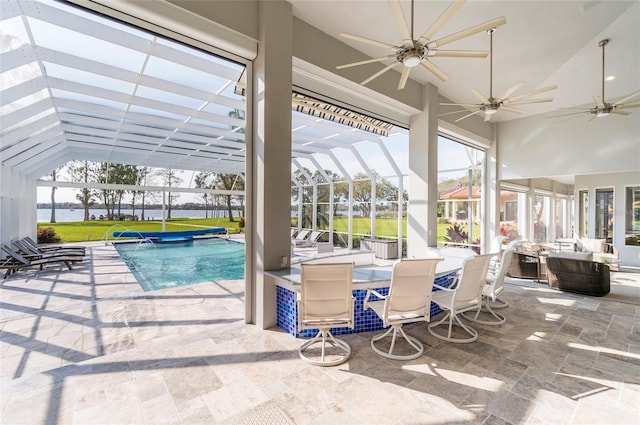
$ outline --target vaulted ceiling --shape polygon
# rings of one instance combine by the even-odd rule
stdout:
[[[494,34],[493,61],[493,95],[499,94],[518,81],[526,82],[514,95],[557,84],[558,89],[536,97],[554,97],[553,102],[537,105],[524,105],[525,116],[553,112],[564,107],[593,107],[593,96],[601,94],[602,54],[597,42],[605,38],[611,41],[606,47],[606,74],[616,76],[615,80],[606,82],[606,100],[618,99],[640,89],[640,3],[636,0],[556,0],[552,1],[534,0],[525,1],[505,0],[469,0],[437,31],[432,39],[437,39],[502,16],[506,16],[506,24],[499,26]],[[393,53],[383,47],[343,37],[339,34],[345,32],[399,46],[403,38],[387,0],[345,0],[329,2],[324,1],[290,0],[295,16],[311,25],[372,58],[379,58]],[[434,57],[429,59],[450,77],[445,83],[420,66],[412,69],[409,78],[422,83],[431,83],[438,87],[440,94],[456,103],[479,103],[471,88],[489,96],[489,58],[462,58]],[[451,2],[447,0],[415,0],[414,31],[416,38],[434,23]],[[489,37],[484,31],[445,45],[446,50],[489,50]],[[369,77],[394,61],[389,60],[336,71],[347,77],[365,68]],[[410,26],[411,0],[398,0],[408,26]],[[500,121],[521,118],[522,115],[499,111],[491,121]],[[398,82],[403,67],[399,64],[387,73],[394,73]]]

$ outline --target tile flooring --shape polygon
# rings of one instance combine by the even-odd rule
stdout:
[[[223,281],[144,294],[110,245],[88,243],[89,259],[70,271],[53,266],[43,272],[23,271],[0,282],[0,424],[525,424],[640,424],[640,304],[556,292],[542,284],[511,280],[505,291],[507,323],[501,326],[475,326],[482,335],[472,344],[448,344],[429,335],[424,324],[408,326],[407,331],[425,343],[425,355],[410,362],[389,361],[374,354],[369,345],[370,333],[343,336],[353,347],[352,359],[339,367],[325,368],[309,366],[297,357],[299,341],[277,328],[264,331],[244,323],[243,281]],[[640,281],[640,274],[624,274],[627,280]]]

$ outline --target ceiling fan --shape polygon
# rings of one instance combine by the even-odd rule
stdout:
[[[465,4],[467,0],[454,0],[449,6],[436,20],[418,39],[414,39],[414,0],[411,1],[411,25],[409,30],[405,18],[398,0],[387,0],[402,36],[403,40],[400,45],[394,45],[384,42],[348,33],[340,33],[342,37],[366,43],[391,50],[391,54],[383,57],[337,66],[337,70],[377,62],[382,62],[391,58],[393,62],[360,83],[365,85],[400,63],[404,66],[398,87],[398,91],[404,88],[411,69],[419,65],[425,68],[442,81],[446,81],[448,77],[444,71],[429,61],[428,57],[454,57],[485,58],[489,52],[484,51],[454,50],[438,50],[441,46],[506,23],[506,19],[504,16],[435,40],[431,39],[438,30]]]
[[[468,112],[469,108],[477,109],[455,120],[457,122],[474,115],[483,112],[485,113],[485,122],[490,121],[491,117],[500,110],[519,114],[523,114],[524,111],[511,107],[514,105],[520,105],[538,103],[551,102],[553,98],[535,99],[525,99],[526,97],[556,89],[557,85],[554,85],[531,91],[510,98],[508,97],[526,83],[522,81],[516,82],[498,97],[493,97],[493,78],[492,74],[493,70],[493,34],[496,28],[492,28],[487,31],[490,36],[490,71],[489,96],[486,97],[478,91],[474,89],[471,90],[474,95],[480,99],[483,103],[475,104],[447,103],[440,103],[441,106],[458,106],[466,108],[461,110],[440,114],[439,116],[454,114],[462,112]]]
[[[557,115],[550,118],[584,114],[590,114],[592,115],[589,121],[597,117],[605,117],[612,113],[623,115],[629,115],[630,113],[621,109],[640,107],[640,102],[628,103],[627,102],[640,95],[640,90],[639,90],[624,97],[615,102],[611,103],[605,101],[605,47],[609,41],[607,38],[599,42],[597,46],[602,47],[602,92],[601,96],[592,96],[596,104],[593,108],[560,108],[565,109],[582,110],[579,112]]]

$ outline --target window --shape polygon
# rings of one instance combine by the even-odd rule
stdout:
[[[565,238],[570,236],[567,226],[569,222],[568,216],[569,214],[569,199],[562,197],[557,197],[555,204],[555,238]]]
[[[477,247],[480,243],[482,216],[482,193],[484,185],[484,179],[483,175],[485,151],[441,135],[438,138],[438,217],[439,227],[446,227],[438,231],[438,245],[469,245]]]
[[[580,190],[578,194],[579,209],[578,214],[579,223],[578,236],[584,238],[588,237],[588,211],[589,201],[588,190]]]
[[[613,239],[614,213],[614,193],[612,189],[596,189],[596,210],[595,237],[597,238],[606,239],[608,243],[612,243]]]
[[[632,187],[627,187],[625,195],[625,245],[636,246],[640,246],[640,186],[634,186]]]
[[[506,243],[515,240],[524,238],[524,232],[526,228],[526,193],[518,191],[501,189],[500,192],[500,235],[506,236]]]
[[[534,198],[533,212],[534,228],[534,242],[540,243],[543,242],[549,242],[552,238],[550,229],[551,221],[551,198],[546,195],[535,195]]]

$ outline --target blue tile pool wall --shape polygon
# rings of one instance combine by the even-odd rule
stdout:
[[[298,333],[297,326],[297,293],[293,291],[277,286],[276,290],[277,304],[277,325],[291,335],[297,337],[307,338],[315,336],[319,330],[308,329]],[[352,291],[355,298],[354,325],[354,329],[344,328],[336,328],[331,330],[334,335],[339,335],[374,331],[383,329],[383,321],[370,309],[364,310],[363,306],[366,293],[366,289]],[[436,278],[434,282],[438,285],[445,287],[449,287],[453,282],[456,274],[453,273]],[[442,311],[435,303],[431,303],[430,313],[432,317],[438,314]],[[388,287],[374,289],[383,295],[387,295],[389,290]],[[375,301],[376,297],[370,298]],[[434,291],[439,289],[434,288]]]

